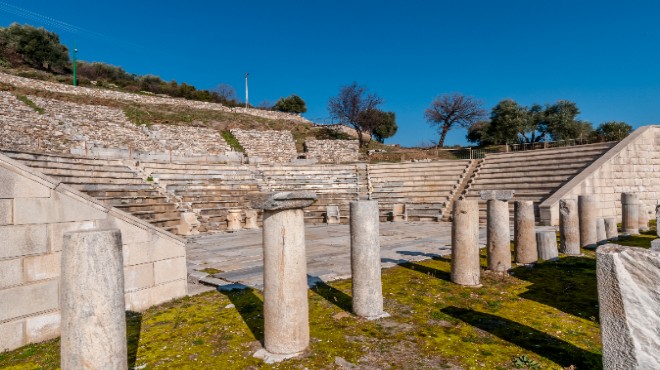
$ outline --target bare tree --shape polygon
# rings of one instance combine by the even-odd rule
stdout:
[[[228,101],[237,100],[236,91],[234,87],[228,84],[224,83],[220,83],[219,85],[215,87],[212,91],[217,93],[219,97],[225,101]]]
[[[453,128],[457,126],[466,128],[486,117],[486,112],[482,107],[482,102],[472,97],[455,93],[442,95],[435,98],[425,112],[425,116],[430,125],[437,128],[440,135],[438,143],[438,147],[443,146],[447,133]]]
[[[382,98],[374,94],[367,93],[366,87],[358,85],[355,81],[352,84],[341,88],[337,96],[330,99],[328,105],[328,110],[331,116],[355,129],[357,133],[360,146],[364,146],[363,132],[371,135],[374,127],[370,127],[372,123],[363,119],[365,116],[363,112],[374,110],[383,102]]]

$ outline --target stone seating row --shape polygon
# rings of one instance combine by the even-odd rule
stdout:
[[[461,197],[465,199],[479,200],[479,209],[480,221],[484,223],[486,216],[486,201],[480,199],[480,190],[514,190],[513,201],[520,200],[533,201],[536,217],[539,218],[538,205],[562,186],[610,149],[615,143],[599,143],[594,144],[520,152],[489,154],[478,164]],[[513,202],[510,202],[510,215],[513,215]]]

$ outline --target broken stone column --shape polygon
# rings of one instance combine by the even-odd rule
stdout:
[[[645,231],[649,231],[650,229],[648,225],[649,223],[649,216],[646,207],[643,203],[640,202],[639,207],[639,214],[638,219],[639,231],[641,232]]]
[[[597,244],[599,245],[606,244],[608,240],[607,241],[606,230],[605,221],[603,218],[599,218],[598,217],[596,227],[597,225]]]
[[[258,229],[258,214],[257,210],[253,209],[246,209],[245,212],[245,229]]]
[[[394,222],[402,222],[407,221],[407,208],[406,204],[393,204],[393,209],[391,213],[393,223]]]
[[[228,211],[227,218],[227,231],[232,232],[241,230],[242,212],[240,209],[231,209]]]
[[[480,281],[480,261],[478,241],[479,237],[478,230],[475,234],[475,224],[478,229],[479,217],[479,213],[478,202],[473,200],[455,200],[452,215],[452,245],[451,264],[451,281],[457,284],[467,286],[477,287],[481,286]]]
[[[609,241],[614,241],[618,240],[618,228],[617,224],[616,219],[615,217],[608,217],[604,219],[606,235],[606,236]]]
[[[639,199],[635,193],[621,193],[622,213],[622,229],[623,233],[628,234],[639,234]]]
[[[521,264],[529,264],[538,261],[538,253],[536,244],[535,229],[535,224],[534,205],[532,201],[515,201],[514,206],[514,230],[515,262]]]
[[[339,207],[336,205],[329,205],[327,206],[326,207],[326,223],[329,224],[339,224],[340,222],[340,214]]]
[[[378,202],[373,200],[350,202],[350,209],[351,260],[352,284],[352,309],[354,314],[369,319],[375,319],[389,316],[383,310],[383,301],[381,277],[381,271],[379,221],[379,213]]]
[[[62,370],[77,369],[127,369],[127,352],[123,262],[121,232],[115,229],[96,229],[65,233],[61,261],[61,287],[60,291],[61,327],[61,366]]]
[[[580,233],[580,243],[581,247],[595,249],[597,246],[597,228],[596,221],[598,213],[596,198],[594,195],[578,195],[578,202],[579,223]]]
[[[660,280],[660,252],[634,247],[626,247],[607,243],[596,250],[597,280],[603,360],[603,369],[660,369],[660,297],[657,284]]]
[[[487,251],[488,269],[492,271],[505,272],[511,269],[510,230],[509,219],[509,206],[508,202],[514,194],[514,191],[508,190],[486,190],[480,192],[481,199],[487,200]]]
[[[554,260],[558,258],[558,252],[556,235],[555,231],[549,230],[550,231],[543,230],[545,231],[537,231],[536,236],[538,251],[539,258],[547,261]]]
[[[264,349],[259,351],[254,355],[269,361],[274,361],[295,356],[305,350],[309,344],[309,328],[306,266],[304,212],[303,208],[313,204],[317,197],[314,192],[278,192],[253,195],[249,197],[254,208],[263,209],[263,214],[264,294]]]
[[[559,202],[559,209],[560,217],[559,221],[560,239],[560,249],[562,253],[569,255],[581,255],[580,244],[580,231],[577,202],[573,199],[561,199]]]
[[[197,218],[196,214],[193,212],[181,212],[181,217],[179,225],[177,225],[177,234],[186,236],[193,235],[199,235],[199,227],[201,224]]]

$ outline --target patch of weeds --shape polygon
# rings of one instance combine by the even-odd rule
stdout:
[[[146,181],[151,182],[153,181],[153,177],[152,176],[148,176],[146,180]]]
[[[220,133],[226,142],[232,149],[233,150],[239,152],[245,152],[244,148],[242,146],[234,135],[228,130],[225,130]]]
[[[40,107],[26,96],[27,95],[16,95],[17,99],[22,102],[26,105],[34,110],[39,114],[44,114],[44,109]]]
[[[137,125],[144,125],[150,127],[152,123],[151,120],[151,115],[148,111],[142,110],[136,107],[124,107],[124,113],[127,119],[131,122]]]
[[[522,355],[513,358],[512,362],[515,368],[524,368],[536,370],[536,369],[540,369],[540,367],[539,363],[533,360],[526,355]]]
[[[202,270],[200,270],[200,271],[211,275],[223,272],[223,271],[218,269],[212,268],[206,268]]]

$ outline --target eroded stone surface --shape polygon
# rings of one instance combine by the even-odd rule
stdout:
[[[513,190],[480,190],[480,196],[482,200],[502,200],[507,201],[511,199],[516,192]]]
[[[315,192],[303,191],[297,191],[293,192],[285,192],[263,193],[251,195],[246,197],[251,203],[253,208],[261,209],[271,211],[301,208],[307,207],[312,204],[317,200],[317,196]]]

